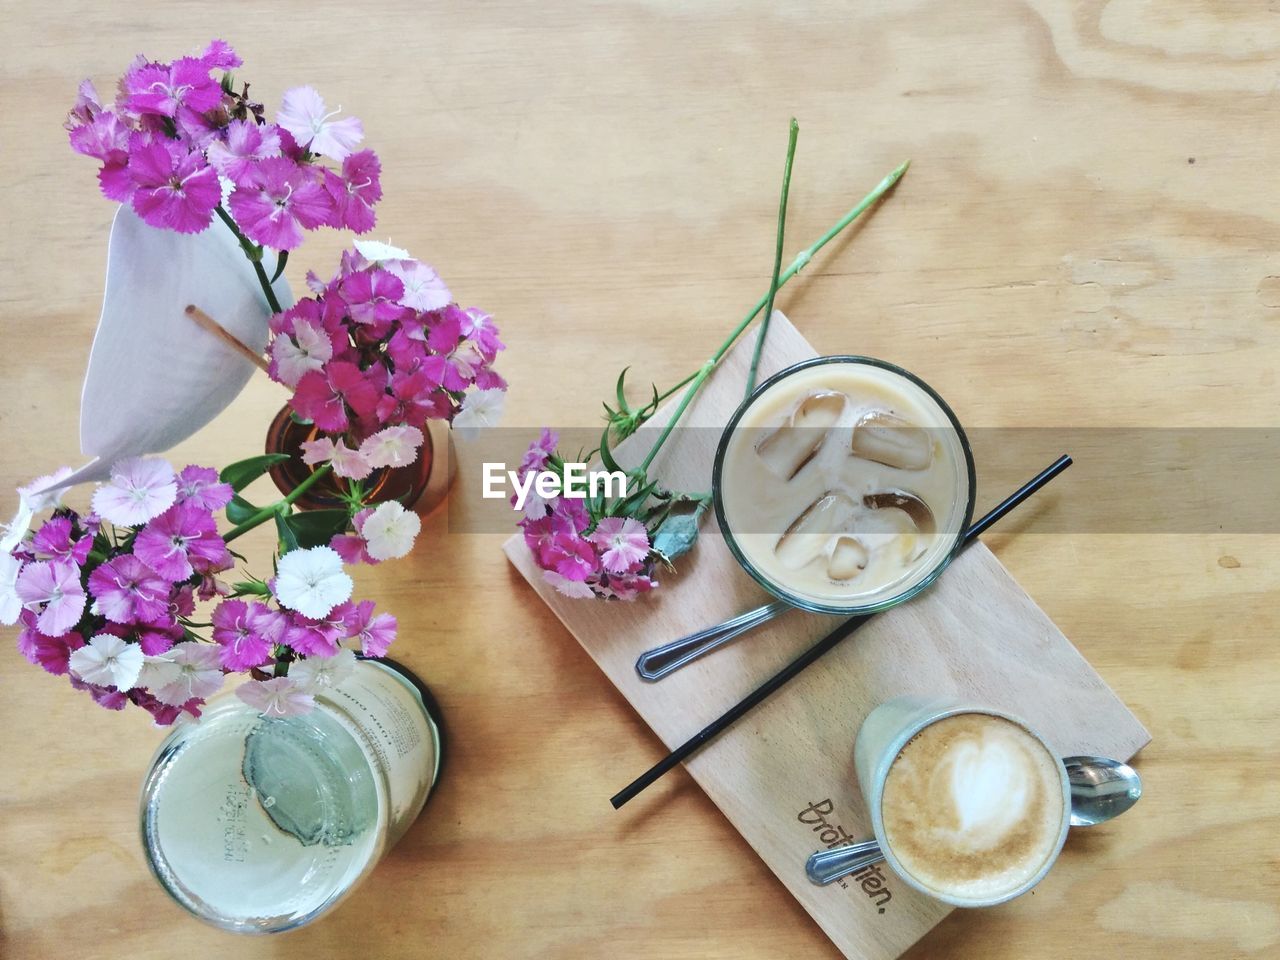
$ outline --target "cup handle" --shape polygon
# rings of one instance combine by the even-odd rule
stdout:
[[[884,859],[883,854],[876,840],[869,840],[832,849],[820,851],[811,854],[806,863],[806,874],[810,881],[817,885],[827,885],[840,878]]]

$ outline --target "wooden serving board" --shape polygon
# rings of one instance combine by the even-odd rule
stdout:
[[[1062,755],[1099,754],[1128,759],[1151,740],[1146,730],[983,544],[969,547],[926,593],[877,617],[687,762],[692,776],[847,957],[868,960],[896,959],[951,909],[907,888],[882,865],[828,887],[813,886],[802,872],[805,860],[815,849],[871,836],[852,762],[853,741],[862,719],[879,702],[899,694],[955,695],[1019,715],[1038,728]],[[634,660],[644,650],[770,600],[736,563],[710,518],[695,550],[654,594],[632,604],[566,599],[545,583],[520,535],[503,545],[508,557],[669,748],[683,742],[836,625],[836,618],[794,611],[653,685],[636,675]],[[677,431],[650,472],[678,489],[707,489],[717,435],[716,429]],[[747,337],[728,357],[685,416],[690,426],[722,427],[740,401],[753,343]],[[759,373],[762,378],[816,353],[785,317],[776,313]],[[619,444],[619,462],[635,462],[653,440],[651,434]],[[618,814],[627,817],[647,802],[644,795]],[[619,786],[639,770],[618,770]]]

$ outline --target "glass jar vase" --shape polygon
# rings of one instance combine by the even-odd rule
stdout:
[[[404,668],[387,660],[363,659],[339,684],[315,690],[316,709],[302,716],[268,719],[229,692],[210,701],[201,718],[180,720],[157,750],[143,785],[140,810],[143,847],[152,872],[173,899],[201,920],[237,933],[276,933],[302,926],[328,912],[369,873],[416,819],[439,776],[442,744],[439,710],[426,688]]]

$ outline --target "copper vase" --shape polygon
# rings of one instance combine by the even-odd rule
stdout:
[[[415,462],[403,467],[378,469],[362,482],[369,502],[381,502],[394,499],[423,516],[432,512],[445,500],[456,471],[456,460],[451,432],[444,421],[430,421],[424,431],[424,443]],[[315,471],[313,467],[302,462],[302,443],[319,438],[323,433],[314,426],[292,419],[290,407],[284,406],[274,418],[267,431],[265,452],[289,454],[290,459],[272,466],[268,473],[279,490],[286,496]],[[339,486],[342,481],[330,474],[318,481],[293,503],[301,510],[336,508],[345,505]]]

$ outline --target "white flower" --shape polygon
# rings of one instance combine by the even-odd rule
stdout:
[[[106,687],[113,687],[122,692],[127,691],[136,685],[145,658],[140,645],[128,643],[120,637],[110,634],[100,634],[91,638],[88,644],[71,652],[69,662],[71,672],[85,682]]]
[[[276,365],[276,373],[280,381],[290,387],[296,387],[299,380],[308,372],[322,370],[325,363],[333,357],[333,346],[329,336],[305,320],[295,320],[293,336],[281,334],[272,341],[271,353]]]
[[[296,549],[284,555],[279,562],[273,591],[280,604],[314,619],[319,619],[328,615],[334,606],[349,599],[353,590],[353,581],[343,570],[342,559],[336,551],[326,545],[307,549]]]
[[[360,532],[366,543],[366,550],[370,556],[379,561],[402,558],[410,552],[421,527],[421,519],[414,513],[407,510],[397,501],[388,501],[379,505],[363,522]]]
[[[354,244],[357,251],[367,260],[374,263],[390,260],[408,260],[412,259],[408,251],[379,241],[355,239]]]
[[[543,576],[546,582],[550,583],[558,592],[568,597],[579,599],[591,599],[595,594],[591,587],[584,582],[572,580],[555,571],[548,570],[543,572]]]
[[[447,306],[452,300],[452,294],[433,268],[419,261],[410,259],[388,260],[385,265],[385,269],[400,279],[405,290],[398,302],[405,306],[421,311],[435,310]]]
[[[10,625],[15,624],[23,608],[23,603],[16,590],[16,582],[23,565],[22,561],[8,553],[2,553],[0,557],[0,623]]]
[[[502,417],[505,399],[505,391],[494,388],[470,392],[465,398],[461,408],[452,421],[453,430],[463,439],[471,440],[477,437],[481,428],[495,426]]]
[[[313,696],[299,685],[292,676],[270,678],[264,681],[252,680],[243,684],[236,688],[236,695],[247,704],[266,716],[273,717],[293,716],[309,712],[315,705]]]
[[[406,466],[414,462],[425,439],[423,433],[415,427],[405,425],[389,426],[366,438],[359,447],[359,451],[373,468]]]
[[[160,686],[151,688],[157,699],[169,705],[180,706],[192,698],[206,699],[221,688],[225,676],[221,666],[219,645],[193,642],[183,642],[154,658],[149,665],[149,677]],[[164,667],[160,661],[167,661],[169,667]]]
[[[323,687],[333,687],[339,684],[354,671],[357,661],[354,651],[343,647],[338,653],[330,657],[308,657],[292,664],[287,676],[308,692]]]
[[[362,122],[353,117],[336,120],[329,119],[342,110],[327,111],[323,100],[312,86],[302,86],[285,91],[276,119],[277,123],[291,134],[298,146],[341,162],[363,138]]]
[[[4,537],[0,539],[0,552],[9,553],[25,536],[35,514],[46,508],[59,505],[65,488],[48,491],[47,488],[62,481],[71,475],[73,471],[71,467],[62,467],[53,474],[41,477],[18,489],[19,507],[13,519],[6,525],[2,525],[5,531]]]
[[[165,512],[176,500],[177,493],[176,478],[172,466],[165,460],[158,458],[127,458],[117,462],[111,467],[110,480],[97,488],[92,497],[92,507],[101,517],[118,526],[135,526],[143,524]]]

